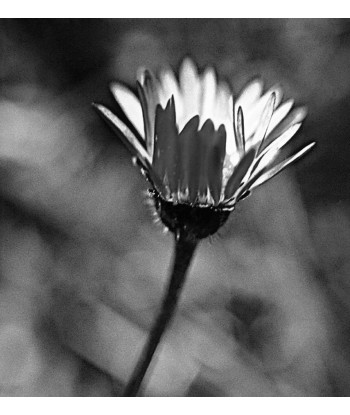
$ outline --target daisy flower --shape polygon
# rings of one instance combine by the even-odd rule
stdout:
[[[172,318],[191,262],[199,240],[213,234],[222,226],[237,203],[249,194],[255,188],[266,182],[311,149],[315,143],[310,143],[290,157],[282,161],[278,161],[281,150],[292,138],[299,129],[306,114],[305,107],[293,108],[293,100],[282,101],[282,91],[277,85],[264,93],[261,79],[252,80],[235,100],[228,84],[218,79],[213,68],[208,67],[200,75],[192,60],[186,58],[181,65],[178,80],[171,69],[163,69],[156,78],[149,70],[141,70],[137,82],[138,98],[128,87],[116,82],[111,85],[111,90],[122,112],[125,122],[103,105],[95,104],[96,109],[113,128],[131,152],[151,186],[150,192],[156,211],[164,225],[175,234],[175,254],[168,287],[159,312],[137,364],[124,391],[124,396],[136,396],[160,341]]]
[[[140,70],[137,83],[138,97],[129,89],[117,81],[111,84],[112,93],[128,121],[124,122],[103,105],[94,104],[98,111],[113,128],[137,160],[142,172],[151,184],[151,191],[158,214],[165,225],[174,232],[181,228],[192,232],[196,238],[200,238],[213,234],[225,221],[237,202],[249,195],[251,191],[272,178],[311,149],[315,143],[310,143],[287,159],[277,162],[282,149],[298,131],[307,112],[304,107],[293,108],[294,103],[292,99],[282,102],[282,91],[277,85],[264,93],[262,80],[258,79],[251,81],[235,100],[229,85],[222,80],[218,80],[214,68],[208,67],[200,75],[192,59],[186,58],[181,64],[178,80],[171,69],[163,69],[156,78],[149,70]]]

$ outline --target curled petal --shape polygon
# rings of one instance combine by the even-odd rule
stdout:
[[[260,125],[261,120],[263,116],[264,111],[270,99],[272,94],[275,94],[275,100],[274,107],[277,107],[278,103],[281,98],[282,94],[278,87],[274,87],[269,90],[263,95],[259,98],[254,103],[247,107],[242,107],[244,112],[246,129],[245,134],[247,144],[249,143],[248,147],[254,146],[257,142],[254,136],[256,132]]]
[[[236,143],[237,149],[239,153],[244,153],[245,149],[245,142],[244,123],[244,119],[242,107],[238,108],[237,118],[236,133],[235,132]]]
[[[268,134],[267,141],[267,142],[271,142],[277,138],[282,134],[289,129],[292,125],[300,123],[304,120],[307,114],[307,111],[306,107],[298,107],[291,110],[291,111],[283,121],[278,124],[272,132]]]
[[[285,118],[293,106],[294,104],[294,100],[290,99],[279,106],[274,112],[271,119],[266,135],[268,136],[273,129]]]
[[[270,96],[264,110],[258,127],[254,135],[254,137],[253,142],[257,144],[259,146],[258,149],[260,149],[264,139],[271,120],[272,116],[275,106],[276,98],[276,94],[273,92]]]
[[[286,145],[296,133],[299,129],[301,127],[301,123],[298,123],[291,126],[280,136],[273,141],[261,151],[258,155],[257,159],[258,159],[262,158],[265,154],[271,151],[276,149],[280,149]]]
[[[282,171],[289,165],[307,153],[317,143],[313,142],[308,145],[294,155],[288,158],[277,165],[271,169],[262,174],[255,181],[249,188],[249,190],[251,190],[259,186],[269,180]]]
[[[137,98],[128,88],[121,84],[116,82],[112,82],[110,86],[111,91],[114,97],[123,111],[125,115],[126,115],[142,138],[144,138],[144,127],[142,110],[140,102]]]
[[[98,104],[92,104],[103,117],[112,127],[116,132],[120,138],[131,152],[135,156],[139,159],[142,164],[147,168],[149,168],[151,164],[151,160],[150,156],[143,145],[139,141],[127,126],[114,114],[107,108],[102,105]]]
[[[153,157],[153,151],[154,129],[154,120],[150,119],[150,115],[149,106],[144,90],[141,84],[137,80],[137,87],[142,110],[144,126],[144,132],[145,136],[146,148],[149,154]]]

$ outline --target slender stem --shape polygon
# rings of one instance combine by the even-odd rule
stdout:
[[[170,322],[176,308],[181,291],[185,280],[186,274],[190,264],[197,245],[199,241],[187,237],[187,235],[180,233],[176,239],[175,244],[175,256],[173,264],[173,268],[166,294],[163,299],[162,305],[159,313],[150,332],[148,339],[141,354],[140,358],[128,383],[124,391],[124,396],[137,396],[139,390],[144,377],[152,360],[154,354],[160,341]]]

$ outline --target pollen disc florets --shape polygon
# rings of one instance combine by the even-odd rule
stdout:
[[[249,83],[235,101],[228,83],[217,80],[215,71],[209,67],[200,75],[191,59],[185,59],[180,68],[178,80],[171,69],[164,69],[157,78],[148,70],[141,71],[137,85],[139,97],[120,83],[112,83],[111,90],[120,108],[128,122],[124,122],[102,105],[95,105],[99,112],[111,125],[138,161],[143,172],[152,185],[156,208],[162,221],[174,232],[180,227],[192,230],[199,237],[205,237],[215,232],[225,221],[237,202],[246,196],[252,190],[273,177],[312,148],[315,143],[311,143],[289,158],[276,163],[281,150],[299,129],[306,114],[305,107],[293,108],[293,100],[282,101],[282,92],[278,85],[263,93],[263,81],[256,79]],[[207,223],[207,230],[198,229]]]

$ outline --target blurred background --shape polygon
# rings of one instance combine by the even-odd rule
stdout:
[[[144,202],[147,185],[132,163],[128,151],[91,108],[93,100],[115,108],[107,84],[115,78],[133,87],[137,67],[145,66],[156,71],[168,63],[177,70],[184,55],[192,55],[201,69],[210,63],[231,84],[236,94],[252,76],[261,75],[267,88],[280,82],[287,97],[308,106],[309,115],[289,148],[290,152],[315,139],[317,147],[310,155],[259,189],[240,204],[217,236],[202,242],[193,263],[175,319],[154,360],[142,392],[143,396],[350,396],[350,388],[350,86],[350,20],[333,19],[28,19],[24,20],[3,19],[0,25],[0,396],[119,396],[134,366],[160,303],[170,267],[173,244],[172,237],[153,224],[151,212]]]

